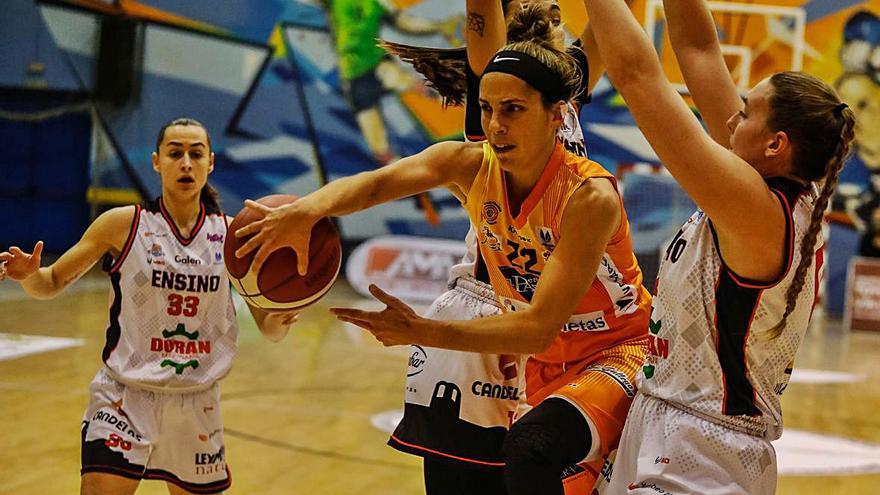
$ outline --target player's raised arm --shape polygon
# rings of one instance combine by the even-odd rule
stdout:
[[[730,147],[730,130],[728,126],[728,119],[743,108],[743,103],[723,57],[715,25],[711,13],[705,0],[664,0],[665,16],[673,50],[685,80],[688,90],[696,105],[714,140],[725,147]]]
[[[496,52],[507,43],[507,28],[502,7],[502,2],[498,0],[467,0],[466,4],[467,8],[466,35],[468,63],[471,69],[479,77]]]
[[[416,194],[441,186],[447,186],[459,195],[467,191],[482,162],[482,147],[478,144],[455,142],[442,142],[434,145],[417,154],[402,159],[385,167],[336,180],[294,202],[284,206],[272,208],[248,200],[246,206],[257,211],[263,218],[233,233],[239,237],[256,234],[236,251],[236,256],[241,257],[252,251],[258,250],[251,267],[257,273],[269,255],[277,249],[288,246],[294,249],[300,261],[298,268],[300,274],[305,274],[308,267],[308,247],[312,226],[321,218],[327,216],[342,216],[369,208],[373,206]]]
[[[42,240],[36,244],[32,253],[27,253],[14,246],[8,251],[0,253],[0,261],[5,261],[7,277],[18,281],[28,295],[36,299],[51,299],[82,276],[107,252],[120,252],[129,234],[135,211],[135,206],[113,208],[99,216],[90,226],[79,241],[50,266],[40,268],[41,255],[43,246]]]

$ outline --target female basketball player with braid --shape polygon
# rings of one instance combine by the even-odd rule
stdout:
[[[301,273],[305,271],[310,230],[317,218],[328,215],[342,215],[441,185],[448,187],[462,202],[478,234],[479,257],[503,314],[468,320],[423,318],[403,303],[372,286],[370,291],[389,308],[380,312],[335,308],[336,317],[371,331],[384,345],[414,345],[479,353],[527,355],[522,415],[506,436],[502,448],[507,494],[562,494],[561,471],[578,461],[599,459],[615,447],[634,391],[633,380],[644,359],[650,296],[641,284],[641,273],[632,251],[628,224],[614,177],[595,163],[566,151],[557,138],[564,107],[580,84],[573,59],[550,44],[524,42],[505,46],[486,67],[480,86],[481,115],[487,143],[442,142],[380,170],[340,179],[286,206],[274,209],[246,202],[265,218],[235,232],[237,236],[255,235],[236,252],[240,256],[258,248],[253,264],[256,270],[270,252],[282,246],[292,246],[299,255]],[[498,384],[475,383],[444,396],[454,412],[456,395],[473,395],[487,399],[503,399],[513,391]]]
[[[171,495],[219,493],[230,486],[219,406],[219,382],[229,371],[235,352],[238,331],[221,249],[229,220],[220,211],[216,194],[206,181],[215,164],[209,137],[202,123],[186,118],[173,120],[160,130],[152,163],[162,182],[162,196],[144,205],[118,207],[105,212],[92,223],[79,242],[48,267],[39,268],[43,242],[38,242],[31,255],[15,247],[0,254],[0,261],[6,261],[6,276],[19,281],[29,295],[40,300],[55,297],[102,258],[112,284],[110,318],[103,355],[104,366],[90,385],[90,399],[82,423],[82,495],[120,495],[134,493],[141,479],[166,480]],[[296,313],[268,313],[250,307],[260,330],[269,340],[277,341],[285,336]]]
[[[614,466],[608,493],[714,493],[773,494],[776,482],[775,452],[770,442],[781,435],[782,421],[779,397],[788,383],[794,358],[810,319],[822,267],[823,243],[820,224],[853,138],[854,115],[830,86],[803,72],[774,73],[740,98],[725,65],[710,12],[703,0],[665,0],[671,41],[689,89],[711,133],[710,138],[665,77],[654,48],[622,0],[585,0],[608,74],[662,162],[700,207],[674,238],[663,261],[650,324],[649,354],[639,379],[639,392],[629,413]]]

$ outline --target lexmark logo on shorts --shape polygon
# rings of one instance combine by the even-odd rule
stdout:
[[[208,474],[225,471],[225,450],[223,446],[216,453],[195,453],[195,470],[198,475]]]
[[[408,377],[416,376],[424,370],[423,364],[424,365],[427,359],[427,355],[425,351],[422,347],[415,345],[411,346],[411,354],[408,363],[409,366],[408,371]]]
[[[479,396],[505,400],[519,400],[518,387],[507,386],[496,384],[486,383],[479,381],[475,381],[472,385],[471,390],[474,395]]]
[[[567,322],[563,324],[562,329],[563,333],[574,332],[601,331],[609,330],[610,327],[605,319],[603,312],[599,311],[591,313],[579,315],[575,315]]]
[[[189,256],[180,256],[178,255],[174,257],[174,261],[180,264],[187,265],[199,265],[202,263],[201,260],[196,259]]]

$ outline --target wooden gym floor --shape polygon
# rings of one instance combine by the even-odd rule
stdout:
[[[326,310],[328,306],[347,304],[361,300],[341,281],[324,301],[305,312],[284,341],[275,345],[261,338],[249,316],[241,316],[240,349],[232,371],[221,387],[228,461],[234,480],[228,494],[411,495],[423,493],[419,460],[385,446],[387,435],[370,423],[376,414],[400,409],[407,356],[406,347],[384,348],[357,329],[341,326]],[[83,345],[0,361],[0,471],[0,494],[41,495],[78,493],[80,420],[87,401],[87,386],[99,367],[107,316],[108,282],[99,274],[91,274],[53,301],[31,301],[12,282],[0,282],[0,333],[83,339]],[[857,474],[846,458],[851,449],[862,449],[856,456],[875,473],[880,473],[880,335],[843,333],[837,324],[818,317],[801,351],[796,368],[849,372],[858,376],[848,383],[792,383],[783,399],[787,428],[858,440],[839,444],[793,443],[795,454],[821,471],[838,462],[843,466],[831,475],[781,475],[779,494],[880,494],[880,474]],[[162,482],[143,482],[138,494],[167,494]],[[793,467],[789,456],[779,455],[786,469]]]

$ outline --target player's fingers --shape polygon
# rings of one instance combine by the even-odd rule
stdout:
[[[337,319],[344,322],[349,323],[364,329],[373,333],[372,323],[367,321],[353,318],[348,318],[343,316],[337,315]]]
[[[244,202],[245,207],[253,210],[260,214],[262,218],[273,210],[272,208],[252,200],[248,199]]]
[[[253,259],[251,266],[251,271],[254,273],[259,273],[263,265],[269,256],[274,250],[266,244],[262,244]]]
[[[381,302],[390,308],[399,309],[409,309],[409,306],[404,303],[400,300],[384,291],[375,284],[371,284],[368,291]]]
[[[371,315],[376,314],[373,312],[351,308],[343,308],[335,307],[330,309],[331,313],[338,317],[354,318],[364,320],[370,319]]]
[[[294,250],[297,256],[297,271],[300,276],[304,276],[308,273],[309,259],[309,244],[307,239],[304,245],[295,246]]]
[[[8,252],[0,252],[0,262],[4,262],[12,260],[15,256],[12,253]]]
[[[262,229],[265,220],[258,220],[236,230],[234,235],[238,238],[246,237],[246,236],[259,233]]]
[[[11,246],[9,250],[10,253],[17,257],[25,255],[25,253],[17,246]]]
[[[37,259],[39,260],[40,257],[43,249],[44,244],[43,241],[38,241],[35,245],[34,247],[32,256]]]
[[[265,236],[262,234],[258,234],[247,241],[236,250],[234,254],[237,258],[241,258],[245,256],[259,247],[265,242]]]

